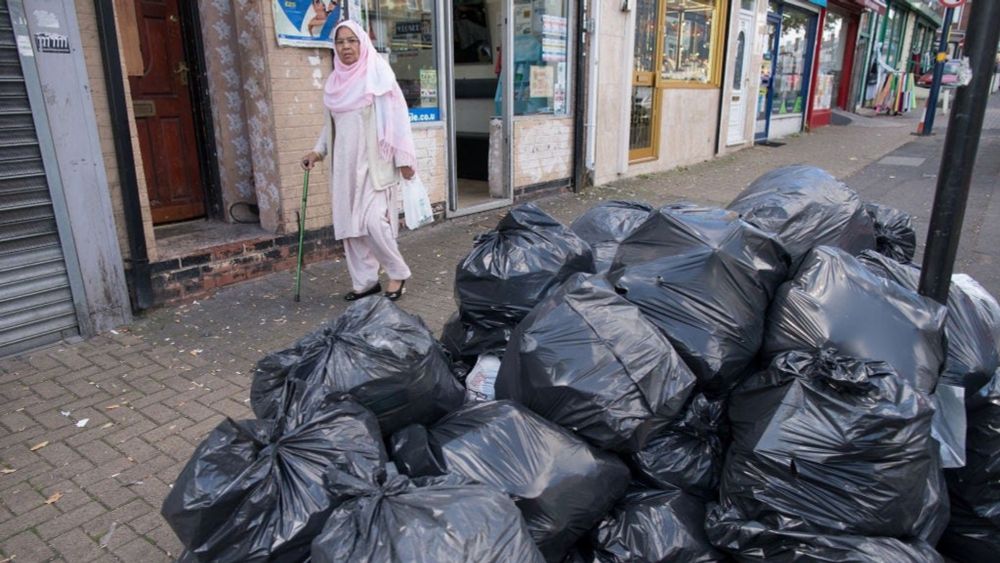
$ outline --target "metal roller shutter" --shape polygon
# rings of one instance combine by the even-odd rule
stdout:
[[[51,198],[9,13],[5,2],[0,2],[0,357],[78,334],[77,319]]]

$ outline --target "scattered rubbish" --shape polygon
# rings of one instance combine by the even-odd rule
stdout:
[[[484,354],[478,358],[476,363],[465,378],[466,396],[466,402],[488,401],[496,398],[495,386],[498,372],[501,366],[501,361],[496,355]]]
[[[104,548],[108,546],[113,535],[117,528],[117,522],[112,522],[109,528],[108,532],[101,536],[99,540],[99,547]]]
[[[30,451],[34,452],[39,450],[47,446],[49,443],[48,441],[44,441],[35,445],[30,448]]]
[[[75,426],[79,428],[83,428],[86,427],[89,422],[89,418],[84,418],[76,422]]]
[[[115,424],[111,422],[107,422],[100,427],[100,429],[106,429],[111,427]]]
[[[0,474],[1,474],[5,475],[14,473],[18,470],[13,468],[3,467],[5,468],[0,468]]]
[[[71,414],[71,412],[69,411],[60,411],[60,414],[65,417],[69,417]]]

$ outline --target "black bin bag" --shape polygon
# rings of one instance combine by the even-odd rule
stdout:
[[[593,206],[574,221],[570,228],[580,237],[591,245],[594,254],[596,273],[606,273],[610,268],[621,242],[627,238],[649,215],[655,209],[645,202],[610,200]]]
[[[271,420],[222,421],[198,447],[168,493],[161,512],[188,551],[187,558],[202,561],[247,562],[251,561],[298,562],[308,557],[311,541],[322,529],[328,515],[339,501],[324,485],[324,474],[333,464],[343,464],[357,479],[373,482],[387,459],[375,416],[358,403],[325,387],[309,387],[299,382],[291,382],[283,412]]]
[[[703,500],[676,489],[664,490],[633,488],[626,495],[589,535],[595,561],[601,563],[707,563],[727,560],[724,555],[716,550],[709,541],[704,531],[705,505]]]
[[[685,404],[697,380],[659,330],[641,314],[636,306],[619,296],[603,277],[577,273],[551,296],[538,305],[516,328],[507,347],[496,381],[496,399],[511,399],[526,406],[541,416],[570,430],[601,449],[629,452],[641,449],[654,432],[676,417]]]
[[[769,369],[752,376],[733,393],[728,407],[732,438],[723,473],[720,496],[723,507],[735,507],[744,520],[757,521],[770,530],[789,529],[813,533],[937,540],[946,520],[947,498],[940,486],[941,474],[936,442],[929,435],[933,408],[928,397],[898,376],[886,362],[866,362],[824,350],[815,352],[790,352],[776,357]]]
[[[389,463],[387,474],[376,484],[333,467],[328,474],[328,485],[337,495],[354,499],[334,508],[322,532],[312,543],[312,563],[376,562],[381,563],[542,563],[544,559],[534,543],[518,509],[506,494],[456,475],[410,478],[396,473]]]
[[[532,309],[574,273],[594,273],[594,257],[590,245],[535,205],[530,203],[516,206],[500,221],[495,229],[478,236],[471,251],[457,266],[455,280],[455,298],[458,305],[458,316],[446,327],[443,339],[455,358],[464,360],[471,365],[480,354],[502,352],[513,329]]]
[[[914,256],[916,248],[916,234],[912,222],[912,217],[905,212],[886,206],[869,202],[864,205],[866,211],[873,222],[875,233],[875,251],[883,255],[905,264],[910,263]]]
[[[939,547],[941,551],[956,561],[972,563],[982,561],[995,560],[1000,550],[1000,369],[998,369],[989,382],[975,393],[967,398],[968,428],[966,443],[967,462],[965,467],[945,471],[952,503],[951,519]]]
[[[628,456],[627,460],[637,480],[649,487],[660,489],[676,488],[707,500],[716,497],[725,452],[723,427],[725,420],[725,402],[721,400],[710,400],[702,394],[697,394],[681,416],[652,438],[645,448]]]
[[[945,328],[947,352],[943,371],[940,378],[940,382],[963,387],[970,396],[987,384],[996,370],[1000,367],[1000,348],[997,343],[996,334],[1000,334],[1000,324],[992,326],[994,321],[989,306],[984,304],[983,299],[993,300],[972,278],[965,276],[957,282],[953,281],[949,290]],[[914,292],[919,290],[920,269],[914,266],[902,264],[878,253],[867,251],[858,256],[859,261],[874,273],[891,280]]]
[[[412,476],[454,473],[492,487],[511,496],[522,513],[532,536],[548,562],[558,562],[580,538],[600,520],[626,491],[629,481],[629,471],[622,461],[610,453],[598,450],[566,430],[541,418],[523,406],[509,401],[494,401],[473,404],[447,416],[430,429],[415,424],[392,436],[392,458],[402,471]]]
[[[943,306],[895,282],[874,274],[854,257],[840,249],[823,246],[815,249],[805,258],[795,278],[780,288],[768,312],[766,336],[762,352],[767,362],[786,351],[831,348],[860,359],[886,361],[902,377],[924,393],[934,392],[945,357],[944,326],[947,311]]]
[[[824,170],[812,166],[794,165],[775,169],[759,177],[738,195],[728,207],[752,224],[777,236],[791,257],[793,273],[810,249],[816,246],[825,245],[841,248],[852,254],[859,254],[862,250],[875,248],[875,232],[873,222],[866,212],[858,194]]]
[[[787,255],[771,236],[740,219],[732,212],[686,204],[665,206],[655,212],[622,243],[608,277],[622,296],[639,306],[640,310],[659,327],[698,378],[701,389],[714,397],[724,395],[744,376],[762,341],[765,311],[776,289],[787,276]]]
[[[785,518],[770,517],[759,520],[750,520],[737,509],[716,504],[710,507],[706,522],[706,533],[716,547],[733,555],[737,561],[771,563],[802,563],[806,562],[823,563],[944,563],[944,559],[928,542],[920,539],[842,534],[828,534],[818,533],[804,526],[802,521]]]
[[[404,311],[383,296],[377,296],[356,301],[341,315],[317,331],[304,337],[291,348],[271,354],[258,362],[251,389],[251,405],[259,419],[274,416],[282,400],[283,382],[287,380],[305,381],[312,385],[326,385],[338,391],[349,393],[377,415],[382,432],[388,434],[411,423],[431,423],[462,405],[465,392],[451,372],[450,364],[442,348],[420,318]]]

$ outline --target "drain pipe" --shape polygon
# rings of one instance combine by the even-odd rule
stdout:
[[[587,133],[585,167],[590,175],[591,183],[595,183],[596,175],[596,145],[598,94],[599,64],[600,22],[600,9],[595,0],[591,4],[589,15],[590,24],[588,48],[590,58],[587,82],[587,122],[585,126]]]
[[[585,160],[583,152],[585,147],[585,130],[584,109],[593,102],[587,95],[587,79],[588,75],[587,54],[585,48],[592,39],[587,37],[590,31],[590,26],[587,18],[591,10],[590,1],[578,0],[576,14],[576,38],[574,48],[575,68],[573,94],[574,109],[573,114],[573,145],[572,168],[573,177],[572,186],[573,193],[580,193],[583,189],[586,176]]]
[[[132,148],[123,77],[112,0],[94,0],[101,54],[111,120],[118,174],[124,210],[124,219],[128,241],[130,269],[133,294],[133,310],[138,311],[150,308],[153,300],[148,255],[142,221],[141,207],[138,195],[138,183],[135,170],[135,160]]]

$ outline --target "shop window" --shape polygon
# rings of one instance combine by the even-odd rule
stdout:
[[[569,66],[569,11],[568,0],[514,0],[514,115],[530,115],[541,114],[564,115],[568,114]]]
[[[805,109],[805,85],[808,78],[808,55],[810,51],[810,37],[814,37],[810,32],[813,15],[787,5],[782,9],[779,48],[775,65],[772,114],[776,116],[802,114]]]
[[[828,110],[832,108],[837,96],[841,77],[846,39],[847,26],[842,16],[833,12],[828,11],[824,21],[819,58],[819,64],[816,84],[814,90],[814,110]]]
[[[409,107],[411,122],[437,121],[441,119],[439,92],[436,1],[375,0],[366,3],[369,29],[376,49],[388,58]]]
[[[722,41],[721,35],[724,27],[723,1],[718,0],[669,0],[664,3],[664,15],[661,76],[673,86],[697,85],[701,84],[718,86],[721,67]]]

